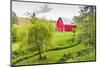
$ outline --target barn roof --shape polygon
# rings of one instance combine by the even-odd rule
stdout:
[[[69,24],[76,25],[76,24],[72,19],[66,18],[62,18],[63,24]]]

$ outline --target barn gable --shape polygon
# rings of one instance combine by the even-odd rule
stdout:
[[[56,25],[57,26],[57,30],[62,31],[63,31],[63,25],[64,27],[63,21],[61,17],[59,17],[59,18]]]
[[[63,26],[63,21],[61,17],[60,16],[57,22],[57,25],[62,24]]]

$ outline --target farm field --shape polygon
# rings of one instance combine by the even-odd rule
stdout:
[[[73,34],[75,33],[71,32],[61,32],[56,30],[56,22],[54,21],[49,21],[41,19],[36,18],[32,18],[33,20],[33,21],[29,19],[23,18],[18,18],[18,22],[20,23],[16,24],[13,24],[12,27],[12,64],[17,65],[21,65],[38,64],[44,64],[61,63],[75,62],[88,61],[93,61],[97,60],[94,58],[96,58],[95,53],[95,48],[94,48],[87,44],[82,43],[77,37],[80,32],[79,28],[77,31],[77,28],[74,36]],[[41,44],[43,43],[39,40],[36,42],[41,42],[40,45],[42,48],[43,49],[39,48],[41,49],[41,54],[42,58],[39,59],[40,54],[38,53],[35,43],[33,43],[35,38],[36,37],[31,38],[31,32],[30,35],[27,34],[29,34],[29,30],[30,30],[32,26],[34,30],[32,31],[33,32],[32,35],[34,36],[38,34],[39,34],[40,39],[42,38],[42,32],[44,32],[43,35],[44,34],[46,34],[45,31],[38,31],[41,32],[36,34],[35,35],[36,30],[35,26],[34,25],[36,24],[37,28],[39,26],[38,24],[42,25],[46,25],[43,27],[45,27],[49,30],[47,27],[51,26],[50,27],[51,33],[47,35],[49,35],[52,37],[49,37],[50,39],[51,40],[47,39],[43,41],[46,43]],[[43,29],[46,30],[45,29],[41,27],[42,28],[38,28],[37,31],[39,29],[39,30]],[[36,22],[36,23],[32,23],[35,22]],[[28,41],[29,39],[29,43]],[[34,31],[35,30],[35,33]]]

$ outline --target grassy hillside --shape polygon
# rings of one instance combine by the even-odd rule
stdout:
[[[26,25],[30,23],[30,18],[26,18],[18,17],[18,24],[21,25]]]
[[[47,24],[51,24],[51,27],[53,30],[52,36],[51,43],[45,46],[46,51],[41,53],[43,54],[41,55],[46,55],[46,58],[45,58],[41,60],[38,59],[39,55],[37,51],[35,46],[27,43],[27,40],[28,34],[27,34],[29,30],[32,25],[31,23],[31,19],[27,18],[18,18],[19,21],[17,22],[20,24],[16,25],[18,24],[13,24],[12,29],[12,30],[14,34],[15,40],[12,44],[12,63],[15,65],[20,65],[35,64],[40,64],[55,63],[73,62],[86,61],[91,61],[95,60],[95,49],[89,46],[86,46],[86,43],[85,45],[76,38],[79,33],[79,30],[76,29],[76,33],[74,39],[74,41],[72,41],[73,37],[73,32],[60,32],[56,30],[56,22],[49,21],[41,19],[33,19],[36,21],[38,20],[39,24],[40,23],[46,24],[42,22],[46,22]]]

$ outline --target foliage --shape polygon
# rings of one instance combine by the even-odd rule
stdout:
[[[18,42],[22,41],[26,41],[27,37],[28,29],[31,27],[29,25],[25,26],[21,26],[19,25],[13,24],[12,31],[12,41]],[[20,33],[20,34],[19,35],[19,33]]]
[[[96,39],[95,34],[96,36],[95,32],[96,34],[95,29],[96,28],[95,25],[96,24],[95,17],[95,7],[93,6],[83,6],[85,7],[81,7],[80,10],[80,16],[78,16],[74,18],[76,21],[78,25],[78,29],[80,30],[80,34],[78,35],[78,39],[82,40],[80,41],[83,42],[86,46],[91,45],[93,47],[95,47],[95,37]],[[78,19],[79,22],[77,22]]]
[[[45,47],[46,45],[50,45],[50,42],[52,34],[52,30],[49,23],[48,22],[44,22],[40,20],[38,20],[34,21],[34,17],[33,16],[31,21],[33,25],[32,26],[29,30],[27,42],[30,44],[34,44],[34,47],[35,45],[40,55],[39,58],[40,60],[42,58],[41,53],[43,51],[45,51]]]

